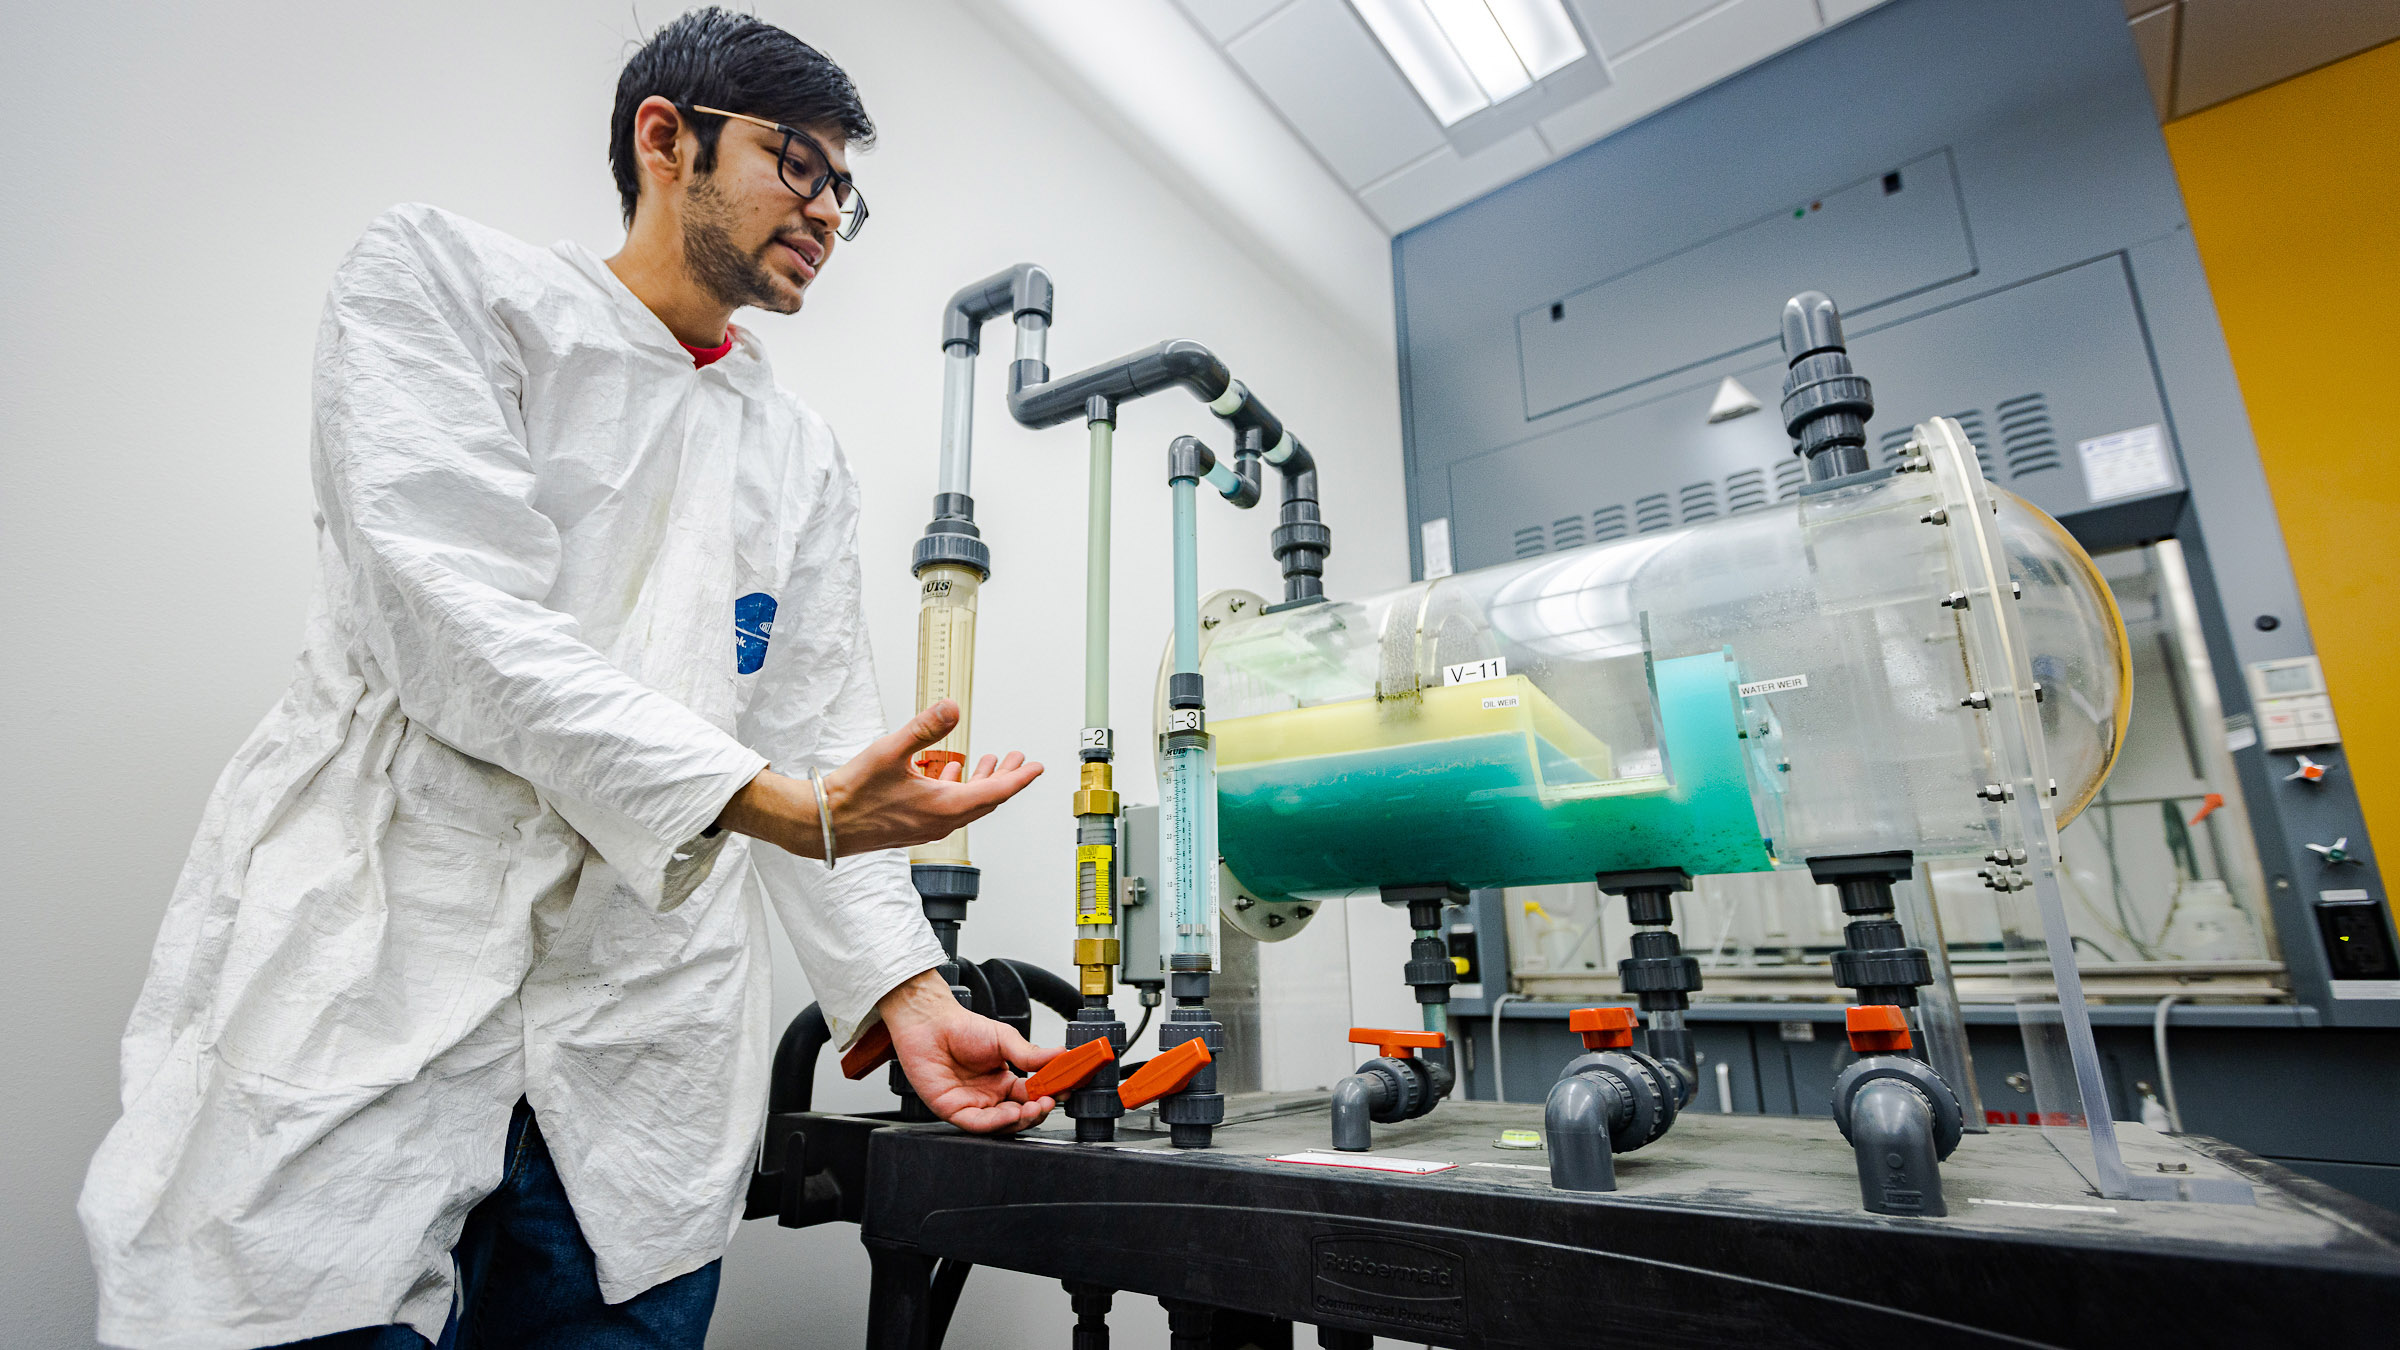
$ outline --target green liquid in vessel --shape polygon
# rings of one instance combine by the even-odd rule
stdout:
[[[1698,874],[1767,871],[1774,861],[1759,826],[1744,768],[1732,663],[1717,652],[1659,662],[1655,668],[1668,777],[1607,781],[1592,763],[1599,743],[1568,723],[1547,736],[1518,725],[1502,730],[1219,766],[1219,845],[1234,874],[1255,891],[1276,894],[1443,881],[1474,887],[1586,881],[1599,871],[1677,866]],[[1240,718],[1217,728],[1229,742],[1241,733]],[[1561,745],[1571,735],[1585,744]]]

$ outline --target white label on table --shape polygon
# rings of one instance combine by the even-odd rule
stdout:
[[[1420,530],[1423,561],[1423,579],[1430,580],[1450,576],[1454,571],[1449,519],[1445,517],[1428,520],[1422,523]]]
[[[2334,998],[2338,1000],[2381,1000],[2400,999],[2400,980],[2331,980],[2329,984]]]
[[[1482,707],[1486,710],[1513,708],[1519,706],[1520,701],[1518,697],[1514,695],[1487,697],[1482,700]]]
[[[2152,424],[2077,443],[2090,501],[2097,503],[2174,488],[2177,482],[2161,426]]]
[[[1477,661],[1443,666],[1444,686],[1452,686],[1503,678],[1508,674],[1506,658],[1496,657]]]
[[[1807,688],[1808,677],[1804,674],[1763,680],[1738,685],[1738,694],[1743,698]]]
[[[1268,1161],[1329,1166],[1417,1175],[1425,1175],[1456,1169],[1456,1163],[1413,1160],[1367,1154],[1332,1153],[1313,1151],[1271,1156]]]

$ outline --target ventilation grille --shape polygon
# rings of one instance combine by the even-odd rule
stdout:
[[[2012,479],[2061,467],[2061,456],[2044,394],[2032,393],[1999,402],[1996,406],[2002,449]]]
[[[1959,423],[1969,442],[1975,449],[1980,469],[1988,481],[1999,482],[2003,478],[1996,468],[1991,436],[1984,413],[1977,408],[1946,414]],[[1902,457],[1902,451],[1913,432],[1913,426],[1887,430],[1879,437],[1878,446],[1882,462],[1895,465]],[[2012,407],[2030,401],[2037,408],[2042,407],[2042,396],[2037,394],[2004,401],[1998,405],[2005,440]],[[2012,453],[2009,478],[2032,470],[2018,467]],[[2048,462],[2038,467],[2056,467],[2057,457],[2053,451]],[[2041,413],[2047,436],[2047,410]]]
[[[1679,493],[1681,522],[1687,525],[1716,518],[1719,513],[1717,485],[1712,481],[1686,485]]]
[[[1980,410],[1970,410],[1951,414],[1960,424],[1969,442],[1974,446],[1981,471],[1987,481],[1998,481],[1984,418]]]
[[[1645,494],[1630,505],[1614,504],[1515,529],[1512,536],[1513,557],[1525,558],[1760,510],[1795,497],[1806,481],[1805,465],[1794,455],[1771,464],[1732,472],[1721,481],[1691,482],[1674,493]],[[2002,401],[1996,405],[2001,455],[2010,478],[2057,468],[2062,463],[2044,396],[2037,393]],[[1979,463],[1988,480],[1998,481],[1987,416],[1979,409],[1951,413],[1977,451]],[[1879,433],[1875,448],[1883,464],[1897,463],[1914,427],[1899,427]]]

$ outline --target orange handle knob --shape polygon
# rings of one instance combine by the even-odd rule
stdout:
[[[889,1027],[879,1020],[865,1032],[841,1058],[841,1068],[846,1079],[857,1081],[894,1057],[894,1052]]]
[[[1350,1043],[1376,1046],[1379,1056],[1408,1059],[1415,1049],[1437,1049],[1446,1046],[1446,1036],[1437,1032],[1353,1027],[1348,1036]]]
[[[1569,1016],[1569,1029],[1580,1035],[1587,1050],[1595,1050],[1631,1047],[1635,1020],[1632,1009],[1620,1006],[1574,1009]]]
[[[1062,1052],[1026,1081],[1027,1100],[1044,1097],[1061,1098],[1066,1093],[1082,1086],[1104,1065],[1115,1060],[1113,1047],[1107,1037],[1100,1037]]]
[[[1154,1057],[1119,1087],[1118,1094],[1123,1105],[1129,1110],[1144,1106],[1187,1085],[1213,1058],[1204,1041],[1194,1037]]]
[[[1910,1049],[1912,1044],[1903,1009],[1893,1005],[1862,1005],[1850,1007],[1846,1012],[1846,1027],[1851,1048],[1861,1054]]]
[[[2185,824],[2190,825],[2199,824],[2225,805],[2225,798],[2220,793],[2208,793],[2203,799],[2201,809]]]

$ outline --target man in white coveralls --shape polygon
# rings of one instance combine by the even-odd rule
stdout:
[[[216,784],[122,1043],[122,1115],[91,1164],[80,1207],[99,1275],[101,1339],[136,1347],[701,1346],[764,1117],[770,1052],[767,903],[790,935],[839,1046],[880,1017],[927,1106],[969,1130],[1021,1129],[1046,1113],[1015,1073],[1051,1056],[954,1001],[898,847],[938,838],[994,809],[1041,772],[1013,753],[959,782],[919,777],[909,761],[956,722],[946,702],[883,732],[862,607],[857,486],[826,422],[775,383],[758,338],[728,322],[745,305],[787,314],[867,213],[845,159],[874,129],[845,72],[792,35],[746,16],[706,9],[679,17],[632,57],[618,84],[609,151],[629,226],[623,250],[605,261],[571,243],[539,249],[427,206],[400,206],[377,219],[339,267],[321,322],[313,386],[319,582],[296,678]]]

